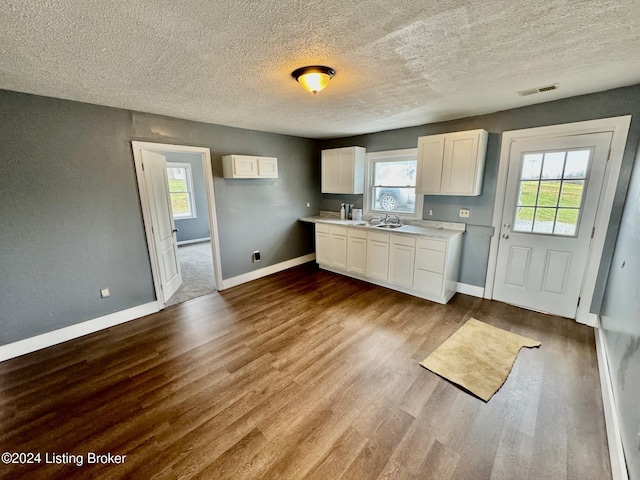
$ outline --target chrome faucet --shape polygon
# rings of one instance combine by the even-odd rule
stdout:
[[[369,222],[381,223],[382,221],[381,217],[377,215],[376,216],[372,216]]]
[[[390,223],[391,218],[395,217],[396,221],[395,223],[400,224],[400,219],[399,215],[393,215],[391,216],[388,214],[385,215],[384,223]]]

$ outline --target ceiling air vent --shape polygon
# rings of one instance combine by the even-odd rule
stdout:
[[[527,96],[539,93],[555,90],[558,88],[558,84],[551,84],[553,85],[549,85],[521,91],[517,92],[520,96]]]

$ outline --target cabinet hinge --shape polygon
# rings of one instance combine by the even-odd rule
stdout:
[[[592,228],[591,239],[595,238],[594,237],[595,233],[595,227]]]
[[[581,305],[580,304],[581,297],[579,297],[577,302],[577,306]]]
[[[607,157],[607,163],[610,159],[611,155],[611,149],[609,149]]]
[[[143,172],[145,170],[144,163],[142,163],[141,165]]]

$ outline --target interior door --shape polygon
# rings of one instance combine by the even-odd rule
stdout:
[[[599,133],[514,142],[511,146],[506,195],[502,218],[493,297],[498,300],[530,309],[575,319],[601,189],[612,136],[611,132]]]
[[[178,257],[176,233],[171,204],[166,167],[166,159],[163,155],[142,149],[142,161],[146,188],[149,201],[152,226],[152,236],[154,243],[160,275],[161,288],[164,304],[175,293],[182,283],[182,279]]]

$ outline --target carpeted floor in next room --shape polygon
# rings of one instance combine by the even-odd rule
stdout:
[[[182,245],[178,247],[178,253],[183,281],[183,284],[169,300],[166,304],[167,307],[181,303],[204,295],[214,291],[214,281],[212,251],[210,242],[201,242],[192,244]]]

